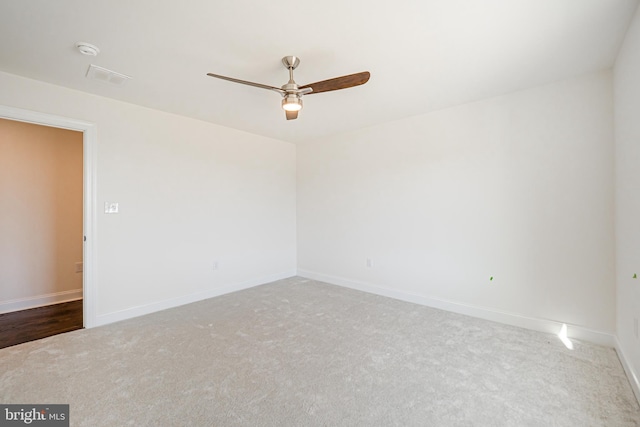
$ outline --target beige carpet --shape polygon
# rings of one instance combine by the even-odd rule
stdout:
[[[103,327],[73,332],[0,350],[0,403],[69,403],[72,426],[564,426],[640,426],[640,410],[614,350],[579,342],[571,352],[555,336],[502,325],[303,279],[293,278]]]

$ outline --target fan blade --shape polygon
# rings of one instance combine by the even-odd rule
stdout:
[[[287,93],[285,91],[279,88],[258,83],[246,81],[229,77],[224,76],[211,73],[207,73],[207,75],[212,77],[221,79],[233,82],[247,85],[274,91],[283,94]]]
[[[286,115],[286,119],[289,120],[297,119],[298,115],[298,111],[285,111]]]
[[[300,89],[311,88],[314,90],[308,95],[324,92],[348,88],[364,84],[370,79],[370,72],[364,71],[366,72],[362,72],[344,76],[326,80],[298,87]]]

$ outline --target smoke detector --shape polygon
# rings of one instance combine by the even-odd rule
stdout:
[[[75,44],[77,48],[81,54],[89,56],[97,56],[100,52],[99,48],[94,45],[84,42],[79,42]]]

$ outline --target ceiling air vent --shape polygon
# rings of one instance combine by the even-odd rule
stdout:
[[[112,84],[118,86],[122,86],[126,81],[131,79],[131,77],[99,66],[91,64],[87,71],[86,77],[97,80]]]

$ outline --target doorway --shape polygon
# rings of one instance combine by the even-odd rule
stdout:
[[[0,119],[12,121],[13,125],[38,125],[62,132],[70,132],[79,138],[80,150],[76,162],[80,164],[80,170],[76,172],[81,182],[77,183],[81,198],[75,205],[76,212],[80,212],[76,232],[61,233],[73,240],[72,233],[76,234],[80,244],[74,249],[58,251],[57,256],[64,258],[62,252],[75,252],[63,262],[63,267],[67,289],[46,293],[40,297],[14,298],[8,303],[4,299],[0,301],[0,312],[14,311],[32,303],[46,305],[65,300],[82,298],[82,324],[86,329],[96,325],[94,292],[95,238],[95,154],[96,134],[94,124],[67,118],[4,106],[0,106]],[[44,269],[43,265],[35,265],[34,257],[18,257],[24,265],[17,269],[29,277],[42,273],[37,269]],[[55,194],[63,209],[55,214],[47,211],[42,217],[52,225],[54,217],[64,217],[64,203],[73,204],[67,197],[63,185],[62,190]],[[5,199],[2,203],[21,203],[15,197]],[[69,312],[72,304],[68,304],[64,311]],[[4,284],[0,289],[5,288]]]
[[[82,328],[82,266],[83,213],[82,187],[83,179],[82,132],[4,119],[0,119],[0,284],[0,323],[2,327],[0,346],[24,342]]]

